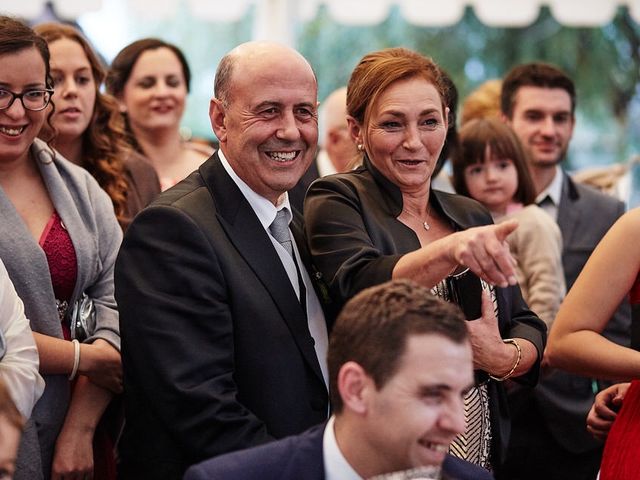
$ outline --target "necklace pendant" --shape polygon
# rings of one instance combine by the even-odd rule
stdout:
[[[423,228],[427,231],[431,230],[430,229],[430,225],[426,222],[428,221],[424,221],[423,224]]]

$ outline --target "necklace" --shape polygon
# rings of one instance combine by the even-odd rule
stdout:
[[[423,228],[427,231],[429,231],[431,227],[430,226],[428,222],[430,209],[430,204],[428,204],[426,212],[426,218],[427,219],[423,220],[418,216],[406,209],[403,209],[404,212],[422,222],[422,224]]]

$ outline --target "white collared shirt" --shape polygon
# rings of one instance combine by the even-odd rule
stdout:
[[[293,218],[287,192],[282,196],[277,207],[268,200],[254,191],[237,175],[220,149],[218,155],[224,168],[253,209],[258,219],[268,235],[289,278],[291,285],[300,301],[300,288],[298,280],[298,270],[294,261],[287,251],[271,234],[269,229],[279,210],[285,209],[289,223]],[[314,346],[325,384],[328,390],[328,373],[327,362],[328,334],[324,314],[307,271],[302,262],[293,234],[289,232],[291,237],[293,250],[306,291],[306,310],[309,330],[314,342]]]
[[[561,198],[563,183],[563,174],[560,166],[555,166],[556,170],[554,178],[547,188],[538,194],[534,202],[537,204],[550,215],[557,222],[558,211]],[[551,200],[551,202],[546,202],[542,204],[540,203],[548,196]]]
[[[362,477],[358,475],[348,462],[340,450],[335,435],[334,427],[335,417],[331,416],[325,428],[323,436],[323,459],[325,474],[325,480],[362,480]]]

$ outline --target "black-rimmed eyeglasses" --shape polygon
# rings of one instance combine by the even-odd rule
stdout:
[[[54,90],[50,89],[42,89],[30,90],[20,93],[19,94],[8,90],[0,89],[0,110],[4,110],[10,108],[16,99],[20,99],[23,106],[26,110],[35,111],[43,110],[49,103]]]

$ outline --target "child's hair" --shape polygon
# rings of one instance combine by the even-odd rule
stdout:
[[[24,420],[15,405],[4,382],[0,379],[0,418],[4,418],[8,421],[10,425],[22,431],[24,424]]]
[[[453,186],[457,193],[467,196],[470,196],[465,180],[464,173],[467,166],[480,163],[484,163],[486,147],[488,144],[492,154],[502,159],[508,159],[512,161],[516,169],[518,180],[518,186],[513,200],[526,205],[533,203],[535,199],[535,188],[527,164],[527,154],[517,136],[508,125],[496,118],[483,118],[469,121],[459,130],[459,147],[452,157],[452,167],[453,171],[452,180]]]

